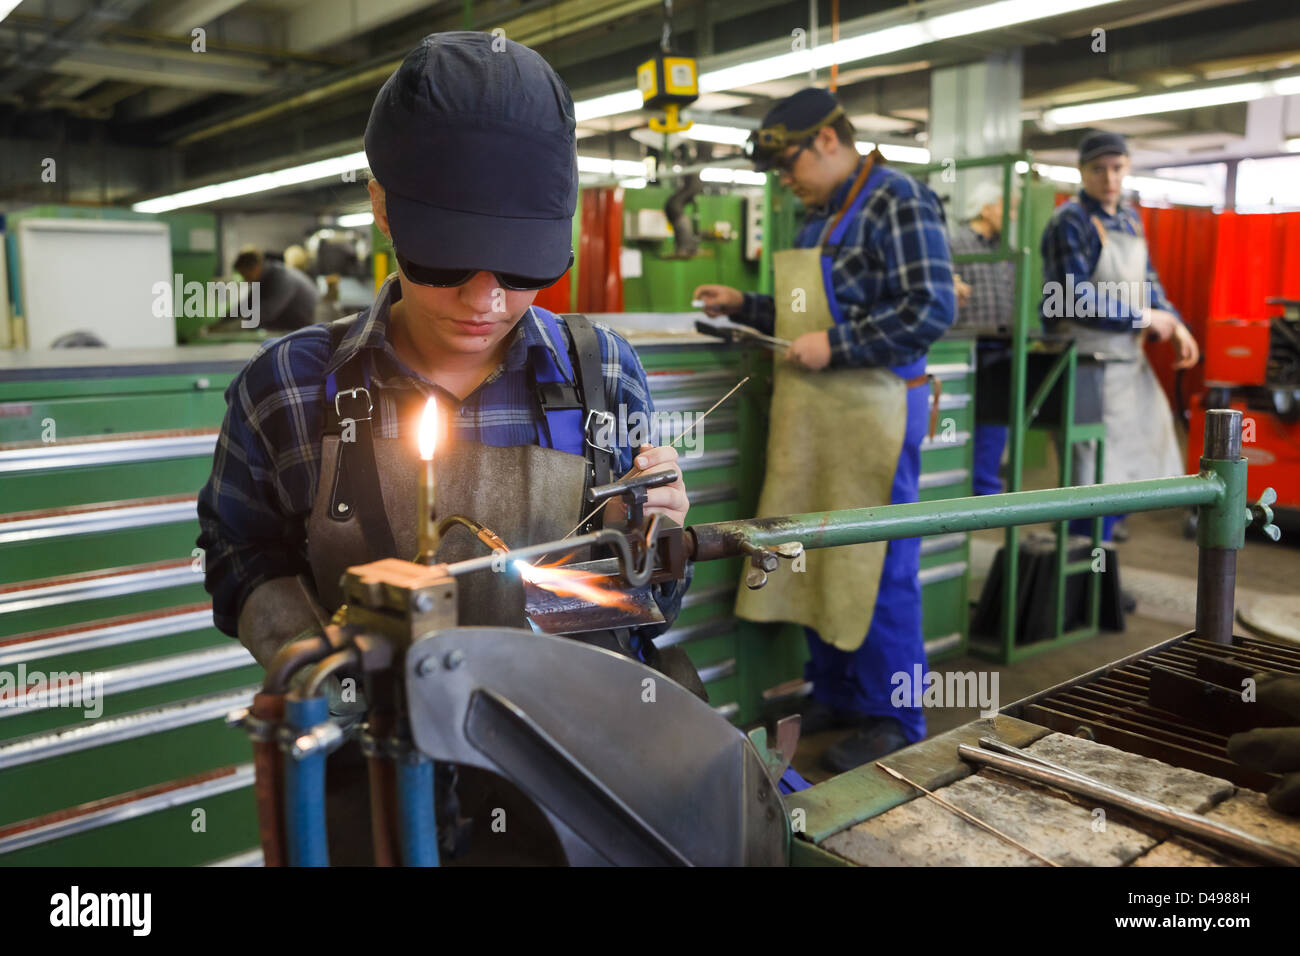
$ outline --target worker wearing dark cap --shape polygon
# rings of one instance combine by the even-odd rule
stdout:
[[[693,293],[710,315],[727,314],[766,333],[791,340],[786,361],[776,363],[771,424],[760,516],[918,501],[921,444],[928,429],[931,391],[925,372],[927,349],[954,321],[953,276],[942,207],[931,189],[886,165],[878,152],[860,157],[849,120],[833,94],[810,87],[774,106],[749,142],[756,169],[774,169],[807,209],[795,249],[774,254],[774,297],[708,284]],[[741,590],[736,614],[756,621],[793,621],[805,627],[811,654],[805,673],[815,688],[803,714],[807,731],[850,725],[857,731],[828,749],[822,760],[832,771],[848,770],[925,736],[919,697],[899,691],[924,669],[918,538],[807,552],[807,571],[776,574],[761,591]]]
[[[1171,342],[1176,351],[1175,370],[1191,367],[1200,359],[1198,346],[1165,293],[1151,262],[1137,212],[1122,199],[1123,182],[1131,167],[1127,143],[1119,133],[1093,132],[1081,139],[1078,156],[1082,187],[1075,197],[1056,208],[1041,240],[1044,286],[1040,310],[1046,331],[1073,337],[1080,354],[1094,353],[1103,359],[1104,481],[1109,483],[1172,476],[1185,472],[1169,403],[1148,362],[1142,344],[1145,337]],[[1077,443],[1073,450],[1073,481],[1077,486],[1095,482],[1096,443]],[[1074,534],[1091,534],[1091,520],[1071,522]],[[1109,540],[1116,515],[1103,521],[1103,538]]]
[[[568,88],[540,56],[524,46],[483,33],[453,32],[427,36],[384,84],[373,105],[365,135],[374,222],[392,241],[399,271],[383,283],[369,309],[326,326],[316,325],[267,343],[231,384],[211,478],[198,499],[207,578],[216,626],[239,639],[264,666],[289,641],[321,630],[340,603],[339,577],[344,568],[382,558],[416,556],[417,429],[421,411],[432,396],[441,413],[436,463],[439,515],[463,514],[496,531],[510,548],[564,538],[580,522],[585,488],[639,470],[678,472],[675,483],[649,491],[646,511],[683,522],[689,505],[673,448],[604,444],[594,423],[613,408],[653,416],[646,376],[630,345],[612,330],[577,317],[563,319],[531,304],[538,291],[560,279],[572,264],[571,227],[578,185],[573,104]],[[339,782],[338,752],[330,759],[330,837],[333,862],[363,862],[369,849],[366,819],[339,819],[365,802],[365,773],[358,759]],[[479,574],[461,578],[459,624],[524,626],[522,586],[512,574]],[[665,625],[597,633],[592,639],[611,650],[637,657],[704,693],[684,654],[656,650],[650,640]],[[444,563],[483,555],[484,545],[457,525],[446,532],[435,558]],[[651,590],[666,622],[675,618],[683,588],[674,582]],[[614,503],[605,515],[622,520],[622,506]]]

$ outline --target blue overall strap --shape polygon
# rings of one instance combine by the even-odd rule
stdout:
[[[884,175],[885,167],[877,162],[851,204],[841,217],[835,228],[822,244],[821,262],[823,281],[828,305],[835,323],[840,324],[846,320],[835,294],[832,272],[835,258],[838,254],[843,237]]]
[[[576,380],[566,345],[567,339],[560,327],[559,319],[552,312],[533,306],[532,311],[542,323],[550,340],[556,347],[554,352],[545,347],[533,347],[530,365],[534,381],[537,386],[545,421],[538,426],[538,445],[585,457],[584,432],[585,405],[575,385]]]

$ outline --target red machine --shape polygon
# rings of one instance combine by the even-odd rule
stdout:
[[[1204,379],[1206,389],[1189,401],[1188,471],[1199,470],[1205,408],[1231,408],[1243,411],[1243,454],[1248,460],[1248,498],[1254,502],[1266,487],[1275,488],[1280,519],[1293,526],[1300,525],[1300,300],[1267,299],[1269,306],[1280,306],[1283,314],[1261,319],[1210,319],[1206,327]]]

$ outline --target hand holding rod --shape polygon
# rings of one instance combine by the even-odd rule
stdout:
[[[674,483],[679,477],[677,471],[660,471],[647,474],[630,475],[607,484],[590,488],[585,495],[589,504],[598,504],[616,496],[621,496],[627,509],[629,528],[638,528],[642,525],[644,517],[644,506],[650,489]]]

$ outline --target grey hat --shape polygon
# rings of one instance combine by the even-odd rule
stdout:
[[[1125,137],[1117,133],[1102,131],[1095,131],[1088,134],[1080,143],[1078,163],[1082,165],[1099,156],[1109,154],[1117,154],[1128,155],[1129,151]]]

